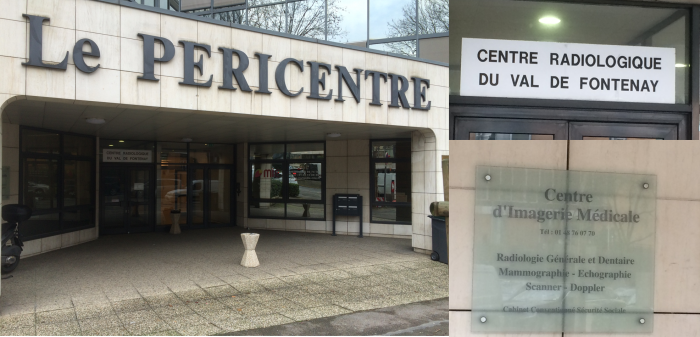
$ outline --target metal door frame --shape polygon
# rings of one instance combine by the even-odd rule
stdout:
[[[236,204],[237,200],[236,189],[236,169],[235,164],[188,164],[187,193],[187,223],[181,227],[184,229],[204,229],[208,228],[231,227],[236,225]],[[229,223],[212,225],[209,218],[208,209],[210,201],[210,169],[228,169],[230,182],[231,182],[230,191],[231,196],[229,201],[230,217]],[[194,202],[193,204],[194,192],[190,187],[194,181],[194,172],[198,169],[203,169],[203,186],[202,190],[204,194],[202,202],[203,221],[203,225],[194,225],[192,220],[194,212]]]
[[[517,132],[503,132],[507,133],[529,133],[528,128],[542,133],[537,124],[548,125],[553,128],[552,122],[560,122],[582,124],[587,124],[598,127],[602,124],[616,125],[621,127],[625,125],[634,126],[640,126],[645,125],[665,130],[670,127],[676,130],[676,139],[685,140],[690,138],[691,132],[687,129],[691,119],[690,114],[682,112],[662,112],[603,110],[570,109],[560,108],[545,108],[498,106],[488,106],[457,104],[452,103],[450,107],[449,117],[450,129],[450,140],[464,139],[457,136],[464,136],[464,131],[458,129],[462,126],[462,121],[500,121],[512,123],[517,120],[518,129],[514,129],[506,124],[499,130],[517,130]],[[571,130],[567,125],[566,130],[566,137],[555,137],[555,139],[572,139]],[[474,132],[473,128],[469,127],[467,132]],[[551,130],[546,134],[552,134]],[[652,132],[645,132],[651,134],[656,134]]]
[[[100,211],[100,224],[104,223],[106,203],[104,195],[104,181],[105,175],[101,174],[106,169],[118,169],[120,178],[124,187],[121,193],[124,201],[122,205],[123,215],[122,227],[112,228],[105,228],[99,225],[99,231],[100,235],[120,234],[134,233],[151,232],[155,231],[155,184],[154,180],[155,176],[155,167],[150,164],[108,164],[102,163],[100,166],[100,200],[99,205]],[[129,172],[136,169],[141,170],[147,170],[149,179],[149,183],[148,190],[144,192],[149,198],[146,204],[149,211],[149,226],[131,228],[127,214],[130,210],[131,203],[128,196],[129,185],[131,182]]]
[[[574,122],[569,122],[569,136],[571,140],[582,140],[585,136],[600,137],[642,138],[672,140],[678,140],[678,129],[677,125],[651,124],[592,123]]]

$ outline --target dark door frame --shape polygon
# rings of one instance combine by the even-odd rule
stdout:
[[[152,232],[155,231],[155,168],[152,164],[114,163],[101,163],[100,168],[100,185],[99,202],[100,222],[99,231],[100,235]],[[131,205],[128,194],[128,187],[131,182],[129,172],[134,169],[147,170],[149,178],[148,190],[144,192],[149,196],[146,204],[149,211],[149,226],[131,228],[126,214],[128,213]],[[119,175],[124,187],[121,192],[123,203],[121,206],[124,211],[123,226],[118,228],[105,228],[101,226],[104,222],[107,203],[103,193],[105,192],[104,183],[105,175],[101,173],[107,169],[120,169]]]
[[[187,192],[187,222],[181,226],[184,229],[211,228],[235,226],[237,213],[236,215],[236,169],[235,165],[227,164],[188,164],[188,171]],[[209,218],[207,205],[208,206],[210,202],[209,192],[211,187],[209,183],[211,179],[209,171],[212,169],[229,169],[229,178],[231,183],[230,190],[231,195],[229,203],[230,215],[229,223],[212,225]],[[194,190],[190,188],[194,181],[194,172],[198,169],[203,169],[202,186],[202,207],[203,225],[194,225],[192,220],[194,213]]]
[[[456,137],[464,133],[455,128],[457,121],[463,118],[476,120],[487,119],[519,120],[523,127],[539,122],[546,125],[554,121],[564,121],[570,123],[578,123],[596,125],[603,123],[615,123],[621,126],[633,124],[655,126],[668,131],[669,126],[676,128],[677,139],[681,140],[690,139],[690,133],[688,129],[690,122],[690,114],[684,111],[664,112],[646,111],[640,110],[630,111],[606,109],[558,108],[517,107],[505,106],[491,106],[456,104],[450,104],[450,139],[464,139]],[[527,133],[525,130],[514,133]]]

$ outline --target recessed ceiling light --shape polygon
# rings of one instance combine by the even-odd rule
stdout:
[[[190,138],[182,138],[182,141],[187,143],[192,142],[192,139]]]
[[[91,124],[100,125],[98,124],[103,124],[106,122],[105,119],[99,118],[89,118],[85,119],[86,122]]]
[[[688,67],[688,65],[684,64],[675,64],[675,67],[680,68],[684,67]]]
[[[112,147],[114,146],[111,144],[107,146]]]
[[[552,25],[560,23],[562,21],[558,18],[549,16],[547,17],[543,17],[539,19],[539,22],[543,24],[550,25]]]
[[[341,134],[339,133],[328,133],[327,136],[331,138],[337,138],[341,136]]]
[[[124,140],[119,140],[120,143],[124,143]]]

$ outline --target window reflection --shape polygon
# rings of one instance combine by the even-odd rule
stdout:
[[[555,139],[553,135],[537,134],[527,134],[505,133],[470,133],[470,140],[551,140]]]
[[[58,208],[58,160],[31,158],[26,158],[24,162],[24,204],[34,210],[45,210]]]
[[[287,144],[253,144],[249,145],[250,160],[250,176],[249,217],[276,218],[311,218],[322,219],[326,217],[322,212],[325,208],[324,189],[324,169],[325,143],[289,143]]]
[[[156,174],[158,178],[156,189],[156,195],[157,225],[172,225],[172,213],[181,214],[180,224],[184,223],[187,213],[187,167],[183,165],[175,165],[171,166],[163,166],[157,167]]]

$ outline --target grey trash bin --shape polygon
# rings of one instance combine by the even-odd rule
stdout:
[[[444,217],[432,216],[427,216],[432,219],[432,244],[433,252],[431,255],[431,259],[434,261],[438,261],[447,264],[448,262],[447,242],[446,227],[446,222]]]

